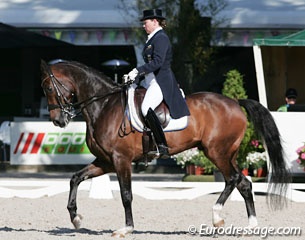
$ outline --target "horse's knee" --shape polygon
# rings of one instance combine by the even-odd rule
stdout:
[[[70,182],[70,189],[73,189],[74,187],[79,185],[79,179],[78,181],[79,177],[75,174],[71,177]]]
[[[77,174],[75,174],[77,173],[73,174],[70,180],[70,186],[73,185],[75,185],[77,181],[78,177],[79,178]]]

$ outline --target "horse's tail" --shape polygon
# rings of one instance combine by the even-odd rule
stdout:
[[[246,99],[241,99],[237,101],[239,102],[240,106],[244,107],[248,115],[250,121],[253,123],[255,130],[262,138],[265,143],[266,149],[268,153],[271,164],[268,179],[269,183],[268,190],[269,196],[271,196],[270,201],[268,201],[273,209],[281,209],[284,205],[286,199],[286,195],[288,184],[291,180],[291,176],[283,156],[283,151],[281,143],[280,134],[277,127],[275,122],[269,110],[262,105],[258,102],[254,100]]]

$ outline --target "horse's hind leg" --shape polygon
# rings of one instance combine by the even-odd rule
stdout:
[[[71,221],[77,230],[80,226],[82,217],[80,216],[82,215],[77,214],[77,203],[76,205],[77,191],[78,187],[81,182],[87,179],[99,176],[104,174],[108,172],[110,172],[111,166],[103,166],[103,164],[96,159],[94,162],[88,165],[84,168],[73,175],[70,181],[70,190],[68,203],[67,208],[69,212]]]
[[[224,220],[220,215],[220,213],[226,201],[236,186],[236,184],[239,180],[239,174],[237,173],[233,173],[230,178],[225,180],[225,187],[224,191],[220,194],[220,196],[213,207],[212,212],[213,216],[212,214],[213,225],[216,227],[222,227],[224,224]]]
[[[252,188],[252,184],[246,177],[241,174],[242,178],[242,179],[238,185],[237,184],[237,188],[244,199],[245,201],[248,217],[249,222],[249,226],[247,227],[253,228],[257,226],[258,224],[257,220],[256,215],[253,197]]]
[[[220,213],[226,201],[236,186],[238,189],[245,201],[248,217],[249,222],[249,226],[247,227],[253,228],[257,226],[257,221],[252,192],[252,185],[250,181],[244,176],[239,172],[234,172],[236,173],[232,174],[229,180],[226,180],[226,185],[224,190],[221,194],[216,203],[213,207],[213,225],[216,227],[222,227],[224,224],[224,219],[220,217]]]

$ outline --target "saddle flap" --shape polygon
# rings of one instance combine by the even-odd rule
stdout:
[[[170,113],[168,108],[166,104],[165,104],[163,100],[160,104],[154,111],[158,118],[160,122],[162,127],[164,128],[169,124],[170,118]],[[137,114],[143,123],[145,122],[141,110],[141,105],[143,101],[146,91],[146,89],[141,87],[135,89],[134,100],[134,102]]]

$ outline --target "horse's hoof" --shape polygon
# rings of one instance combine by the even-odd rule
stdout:
[[[72,222],[75,228],[75,229],[79,229],[81,225],[81,221],[83,218],[81,215],[77,214],[75,218],[74,218]]]
[[[213,226],[217,228],[219,227],[223,227],[225,223],[224,220],[225,219],[222,219],[216,223],[213,223]]]
[[[125,238],[126,234],[132,233],[133,231],[133,227],[125,227],[123,228],[122,228],[113,232],[112,235],[112,237],[119,238]]]

